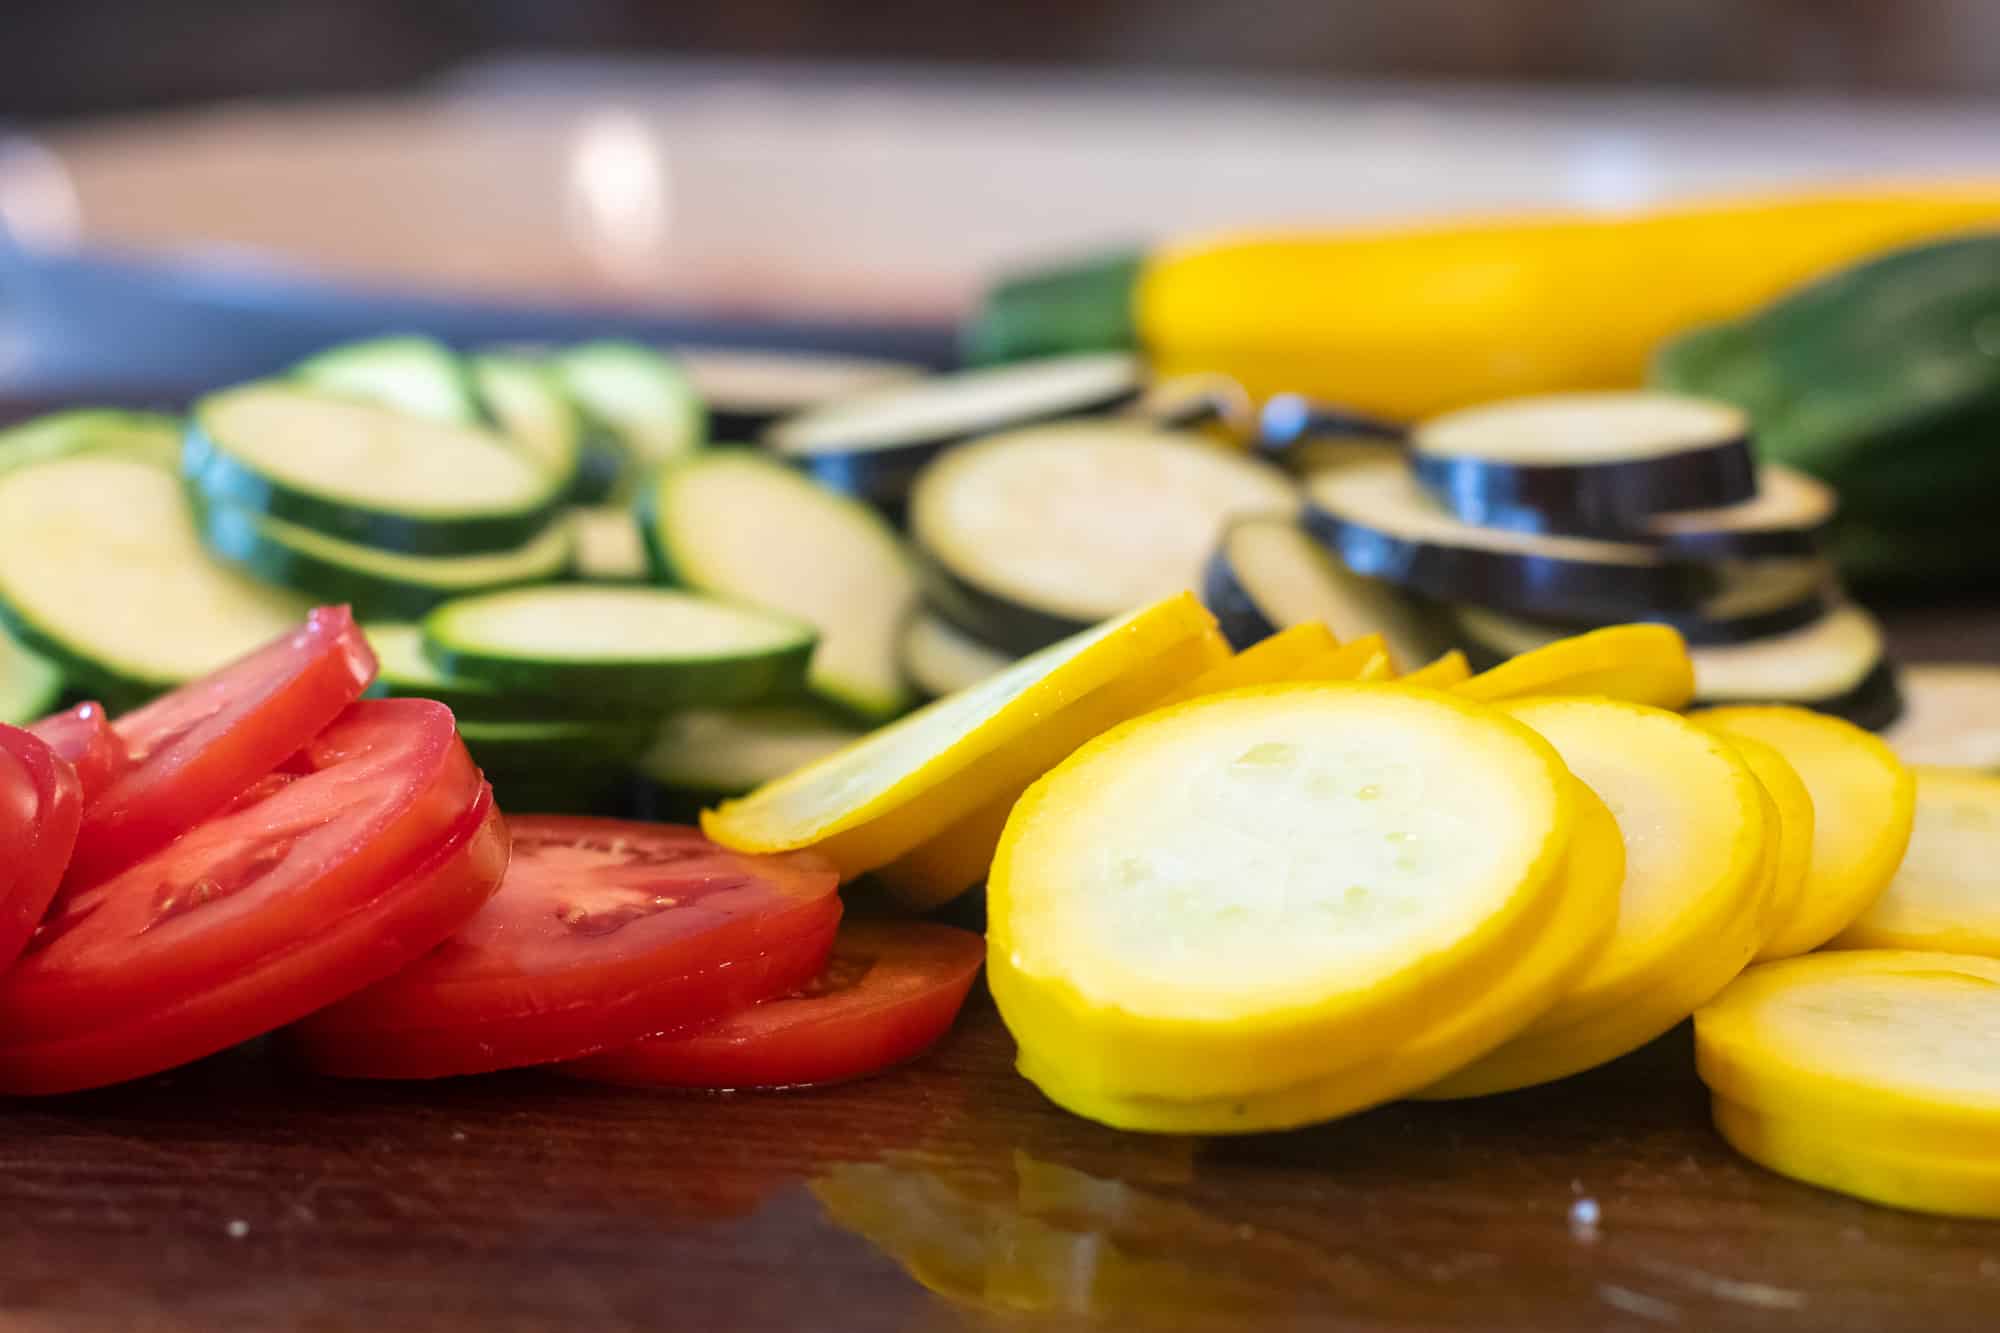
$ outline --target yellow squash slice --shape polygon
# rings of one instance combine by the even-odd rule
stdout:
[[[1582,784],[1574,783],[1577,817],[1559,905],[1510,969],[1457,1009],[1436,1015],[1434,1021],[1379,1057],[1324,1077],[1246,1098],[1199,1100],[1131,1097],[1067,1088],[1065,1068],[1045,1063],[1024,1048],[1021,1071],[1063,1106],[1089,1105],[1092,1117],[1125,1127],[1172,1133],[1206,1133],[1219,1124],[1295,1125],[1351,1113],[1406,1095],[1502,1044],[1554,1004],[1609,940],[1615,927],[1624,863],[1623,843],[1609,810]]]
[[[1756,1113],[1719,1126],[1747,1154],[1779,1171],[1884,1202],[1962,1212],[1941,1206],[1956,1176],[1986,1171],[1989,1187],[2000,1173],[2000,1031],[2000,961],[1978,956],[1911,951],[1828,952],[1754,967],[1696,1015],[1696,1064],[1719,1106]],[[1836,1179],[1823,1159],[1844,1149],[1855,1165]],[[1907,1178],[1893,1196],[1886,1175],[1899,1171]],[[1988,1189],[1986,1208],[2000,1207],[2000,1193]],[[1823,1145],[1817,1151],[1801,1141],[1802,1135]]]
[[[1237,1133],[1303,1123],[1355,1109],[1337,1075],[1380,1079],[1372,1065],[1490,994],[1554,929],[1563,908],[1578,795],[1554,750],[1527,728],[1493,710],[1425,691],[1344,684],[1295,684],[1232,692],[1153,713],[1103,734],[1033,786],[1010,816],[988,883],[989,984],[1021,1049],[1020,1069],[1069,1110],[1125,1128]],[[1400,1090],[1376,1082],[1376,1098]]]
[[[1718,1096],[1712,1099],[1713,1120],[1722,1137],[1742,1155],[1777,1173],[1819,1187],[1877,1203],[1915,1211],[1976,1218],[2000,1218],[2000,1155],[1958,1156],[1917,1147],[1886,1147],[1872,1126],[1831,1122],[1811,1112],[1775,1113],[1751,1108]]]
[[[1523,653],[1455,687],[1465,697],[1486,701],[1545,695],[1598,695],[1666,709],[1682,709],[1694,695],[1693,669],[1685,642],[1677,631],[1662,625],[1632,624],[1605,628],[1559,640]]]
[[[1463,651],[1452,649],[1428,664],[1398,678],[1398,683],[1436,689],[1449,689],[1470,679],[1473,674]]]
[[[1307,621],[1285,628],[1228,658],[1162,700],[1161,707],[1238,688],[1282,682],[1297,678],[1297,672],[1307,663],[1334,654],[1341,645],[1323,622]]]
[[[1169,691],[1225,659],[1227,650],[1208,613],[1188,594],[1181,594],[1084,632],[1016,663],[995,677],[935,702],[847,748],[702,815],[703,829],[715,840],[738,851],[769,852],[813,847],[850,877],[891,862],[965,817],[1036,778],[1093,735],[1149,708]]]
[[[1784,706],[1747,706],[1699,710],[1691,719],[1728,737],[1747,736],[1771,746],[1792,765],[1808,790],[1815,811],[1813,845],[1804,891],[1797,907],[1762,948],[1760,958],[1789,957],[1819,947],[1846,928],[1872,904],[1895,873],[1909,840],[1915,808],[1915,777],[1882,740],[1849,723],[1804,709]]]
[[[1810,793],[1792,765],[1773,747],[1745,734],[1724,737],[1751,769],[1771,800],[1777,832],[1768,907],[1767,946],[1757,955],[1760,962],[1779,955],[1769,952],[1769,941],[1775,939],[1803,902],[1814,840],[1815,812]]]
[[[932,909],[962,894],[985,878],[1010,811],[1028,784],[1023,782],[875,872],[876,879],[904,904],[922,911]],[[1230,690],[1294,680],[1302,664],[1332,653],[1338,646],[1330,631],[1320,622],[1305,622],[1283,630],[1220,662],[1168,694],[1153,706],[1161,707]]]
[[[1917,768],[1915,825],[1906,852],[1893,878],[1871,906],[1832,942],[1835,949],[1913,949],[2000,957],[2000,776],[1951,769]]]
[[[1296,681],[1337,682],[1346,681],[1377,682],[1393,679],[1394,665],[1384,635],[1371,633],[1341,644],[1332,651],[1302,664],[1288,679]]]
[[[1575,775],[1594,790],[1616,817],[1627,851],[1617,927],[1609,943],[1558,1003],[1513,1041],[1425,1090],[1426,1097],[1460,1097],[1498,1092],[1564,1077],[1627,1053],[1671,1028],[1716,994],[1751,960],[1764,936],[1773,828],[1766,795],[1751,770],[1722,739],[1662,710],[1607,699],[1551,698],[1514,701],[1505,710],[1549,739]]]

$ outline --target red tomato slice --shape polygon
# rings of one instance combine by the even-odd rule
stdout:
[[[865,921],[842,926],[823,976],[799,993],[762,1003],[693,1034],[656,1037],[564,1065],[561,1072],[590,1080],[638,1086],[718,1089],[773,1088],[830,1083],[864,1077],[918,1056],[950,1028],[984,960],[984,939],[969,931],[932,923]]]
[[[346,607],[315,609],[302,628],[119,719],[113,724],[134,765],[87,806],[77,852],[63,890],[68,894],[111,878],[226,806],[232,798],[304,746],[360,695],[374,677],[376,660]]]
[[[122,737],[113,729],[103,705],[93,701],[39,720],[26,729],[45,741],[56,754],[75,768],[86,804],[95,799],[132,767],[132,758]]]
[[[511,820],[514,854],[501,889],[470,923],[421,962],[299,1024],[291,1034],[304,1061],[321,1072],[353,1077],[420,1078],[480,1072],[578,1057],[645,1036],[708,1021],[796,988],[818,973],[830,949],[840,914],[835,869],[810,855],[758,856],[727,852],[690,828],[580,817],[524,816]]]
[[[27,731],[0,724],[0,970],[12,963],[27,945],[60,884],[77,836],[82,806],[81,787],[76,772],[45,741]]]
[[[444,705],[422,700],[354,703],[302,752],[307,773],[257,804],[197,825],[171,845],[106,882],[63,899],[14,968],[0,977],[0,1092],[58,1092],[122,1081],[180,1064],[278,1027],[371,984],[423,955],[470,918],[498,885],[508,852],[504,827]]]

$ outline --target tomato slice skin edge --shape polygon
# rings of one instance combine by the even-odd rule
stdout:
[[[489,787],[484,786],[455,829],[418,864],[360,909],[302,941],[296,950],[182,1001],[123,1023],[49,1040],[0,1046],[0,1094],[47,1095],[80,1091],[155,1074],[204,1057],[268,1032],[379,980],[426,953],[478,910],[501,882],[508,855],[508,834]]]
[[[361,910],[426,858],[461,825],[485,787],[443,706],[423,699],[357,702],[307,747],[313,770],[259,804],[205,821],[162,850],[101,885],[59,898],[22,959],[0,978],[0,1046],[76,1037],[170,1007],[306,947],[313,937]]]
[[[0,865],[0,972],[12,964],[27,947],[59,887],[77,839],[83,805],[81,783],[76,772],[45,740],[29,731],[0,724],[0,787],[13,786],[12,792],[0,791],[0,836],[0,851],[7,858]]]
[[[828,967],[832,974],[860,965],[860,979],[830,993],[791,996],[769,1001],[694,1033],[659,1036],[556,1067],[558,1072],[583,1080],[637,1087],[697,1089],[779,1089],[822,1085],[866,1077],[916,1058],[936,1043],[952,1026],[984,961],[984,940],[974,933],[934,923],[864,921],[843,926]]]
[[[514,819],[515,853],[507,881],[485,910],[432,955],[381,984],[305,1019],[287,1037],[303,1064],[338,1076],[402,1079],[453,1076],[576,1058],[660,1032],[701,1025],[803,985],[818,973],[831,949],[841,914],[836,871],[813,856],[748,856],[717,847],[694,829],[588,818],[527,815]]]
[[[86,806],[132,768],[133,762],[125,743],[112,726],[104,706],[94,700],[39,720],[25,729],[47,742],[54,751],[76,769]]]
[[[62,891],[67,894],[98,884],[143,859],[229,803],[236,795],[304,746],[362,694],[377,670],[373,653],[347,607],[316,608],[301,628],[200,679],[117,719],[112,725],[131,755],[132,766],[87,806],[77,849]]]

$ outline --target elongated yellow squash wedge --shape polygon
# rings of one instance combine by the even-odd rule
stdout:
[[[904,904],[922,910],[936,908],[985,879],[1009,813],[1028,784],[1022,783],[875,872],[877,880]],[[1332,655],[1339,647],[1330,630],[1318,622],[1304,622],[1281,631],[1224,660],[1168,694],[1157,706],[1162,707],[1235,689],[1293,680],[1305,664]]]
[[[1331,652],[1301,664],[1288,679],[1296,681],[1383,681],[1393,678],[1394,666],[1384,636],[1379,633],[1371,633],[1341,644]]]
[[[1473,674],[1463,651],[1452,649],[1428,664],[1397,678],[1398,683],[1436,689],[1449,689],[1470,679]]]
[[[1367,1066],[1488,994],[1551,930],[1563,902],[1578,796],[1555,751],[1532,731],[1498,712],[1432,692],[1353,684],[1297,684],[1240,690],[1163,710],[1108,731],[1034,785],[1012,811],[987,884],[990,985],[1021,1052],[1020,1069],[1069,1110],[1127,1128],[1245,1132],[1307,1122],[1352,1109],[1336,1075]],[[1286,1091],[1322,1086],[1325,1100]],[[1174,1104],[1157,1117],[1144,1110],[1153,1101]]]
[[[1167,692],[1225,659],[1227,650],[1210,616],[1190,594],[1180,594],[1039,651],[968,690],[946,697],[826,758],[702,815],[702,827],[711,838],[738,851],[769,852],[812,847],[836,864],[845,879],[885,864],[915,848],[961,819],[1029,782],[1102,730],[1148,709]]]
[[[2000,776],[1944,768],[1916,768],[1916,817],[1907,850],[1894,876],[1873,904],[1831,942],[1836,949],[1910,949],[2000,957]]]
[[[1663,710],[1608,699],[1553,698],[1516,700],[1504,710],[1541,733],[1615,814],[1627,851],[1617,927],[1610,942],[1557,1004],[1518,1037],[1424,1091],[1426,1098],[1483,1095],[1558,1079],[1625,1054],[1673,1027],[1722,989],[1752,958],[1764,937],[1772,824],[1765,793],[1750,769],[1721,738]]]
[[[1341,645],[1323,622],[1309,621],[1292,625],[1244,649],[1172,693],[1160,703],[1161,707],[1237,688],[1276,683],[1293,679],[1304,664],[1335,653]]]
[[[1766,946],[1758,953],[1758,962],[1780,955],[1769,952],[1769,944],[1792,918],[1804,898],[1814,839],[1815,813],[1810,794],[1797,771],[1775,748],[1747,735],[1729,735],[1724,737],[1751,769],[1770,798],[1777,831],[1767,914]]]
[[[1803,1118],[1815,1134],[1846,1141],[1854,1150],[1929,1156],[1948,1162],[2000,1165],[2000,1062],[1992,1058],[2000,1036],[2000,959],[1896,949],[1815,954],[1754,967],[1696,1015],[1696,1068],[1717,1099],[1781,1121]],[[1748,1154],[1782,1172],[1787,1166],[1758,1154],[1754,1144],[1739,1144]]]
[[[1616,923],[1619,888],[1624,873],[1624,848],[1615,821],[1601,801],[1579,782],[1573,787],[1579,807],[1559,905],[1511,968],[1458,1008],[1436,1014],[1432,1022],[1380,1056],[1325,1076],[1247,1098],[1193,1099],[1124,1096],[1070,1085],[1067,1068],[1023,1047],[1020,1070],[1060,1104],[1107,1123],[1165,1133],[1209,1133],[1217,1127],[1283,1127],[1332,1118],[1390,1101],[1423,1087],[1500,1045],[1553,1005],[1609,940]]]
[[[1914,1211],[1972,1218],[2000,1218],[2000,1156],[1983,1154],[1964,1157],[1918,1147],[1889,1149],[1867,1126],[1830,1122],[1808,1110],[1780,1114],[1751,1108],[1718,1096],[1712,1099],[1712,1116],[1719,1133],[1738,1152],[1770,1170],[1805,1183],[1872,1202]]]
[[[1813,846],[1804,890],[1797,908],[1759,952],[1766,959],[1794,956],[1818,947],[1841,932],[1874,902],[1894,875],[1907,847],[1914,817],[1916,785],[1914,776],[1881,739],[1847,722],[1801,708],[1781,706],[1748,706],[1697,710],[1690,719],[1727,737],[1746,736],[1771,746],[1791,764],[1809,792],[1815,812]]]
[[[1666,709],[1684,708],[1693,695],[1695,677],[1685,642],[1674,628],[1651,624],[1631,624],[1605,628],[1570,637],[1527,651],[1456,686],[1457,693],[1486,702],[1536,695],[1598,695]]]

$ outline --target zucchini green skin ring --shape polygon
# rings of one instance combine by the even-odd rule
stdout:
[[[299,590],[321,601],[351,604],[359,618],[370,620],[414,620],[450,598],[550,581],[562,576],[569,567],[573,546],[569,541],[537,542],[513,574],[477,584],[423,582],[340,560],[331,552],[319,552],[289,540],[273,522],[247,510],[227,505],[198,503],[196,518],[205,545],[219,557],[242,567],[260,579]]]

